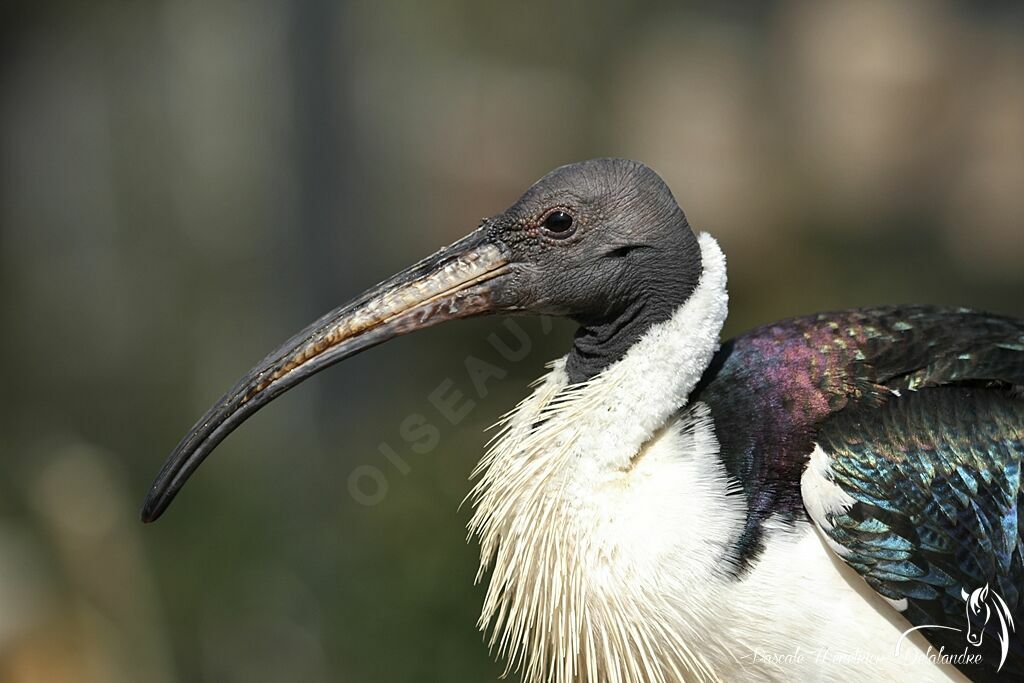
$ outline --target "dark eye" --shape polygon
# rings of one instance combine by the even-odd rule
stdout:
[[[574,231],[574,219],[568,212],[557,210],[548,214],[541,225],[554,237],[563,238],[570,236]]]

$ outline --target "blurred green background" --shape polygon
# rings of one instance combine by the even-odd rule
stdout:
[[[522,397],[546,361],[566,351],[571,327],[522,320],[531,345],[525,359],[506,361],[488,338],[514,339],[498,319],[456,323],[389,343],[312,380],[257,416],[221,447],[158,525],[137,522],[138,504],[166,454],[204,409],[266,352],[316,316],[470,229],[555,165],[600,155],[639,158],[662,173],[695,226],[717,235],[729,258],[732,307],[728,334],[792,314],[883,302],[935,302],[1024,315],[1024,18],[1020,3],[750,1],[721,7],[660,2],[513,3],[236,0],[5,3],[0,12],[0,296],[4,319],[0,467],[0,679],[12,681],[493,681],[500,673],[474,627],[483,589],[473,586],[477,549],[465,543],[467,476],[487,441],[483,430]],[[418,453],[403,437],[405,420],[435,428],[434,447]],[[477,388],[466,371],[470,356],[499,367],[504,376]],[[468,415],[453,426],[430,397],[459,395]]]

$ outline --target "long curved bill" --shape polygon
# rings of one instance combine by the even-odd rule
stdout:
[[[329,313],[293,337],[259,363],[205,413],[171,453],[147,494],[141,513],[143,522],[152,522],[162,514],[192,473],[221,441],[251,415],[275,398],[317,372],[350,356],[402,334],[450,320],[505,310],[510,296],[508,285],[508,260],[504,246],[488,240],[482,228],[372,288],[353,301]]]

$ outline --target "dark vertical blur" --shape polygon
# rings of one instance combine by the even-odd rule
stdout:
[[[525,394],[528,382],[566,348],[569,327],[520,321],[531,343],[524,359],[504,359],[489,337],[516,338],[500,321],[469,321],[397,340],[303,385],[227,440],[158,525],[143,528],[135,510],[162,459],[196,416],[258,358],[303,324],[394,271],[468,231],[554,165],[605,154],[642,159],[664,175],[694,225],[717,235],[730,259],[731,332],[796,313],[873,303],[929,301],[1024,315],[1024,18],[1019,3],[785,1],[731,3],[728,9],[663,2],[512,3],[237,0],[98,1],[4,4],[0,10],[0,303],[3,307],[0,473],[0,679],[15,681],[491,681],[500,673],[473,628],[482,593],[473,583],[477,552],[464,541],[466,477],[485,445],[483,430]],[[468,356],[498,369],[486,386],[475,384],[465,368]],[[456,423],[439,406],[447,399],[467,409]]]

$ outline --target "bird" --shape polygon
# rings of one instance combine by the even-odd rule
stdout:
[[[502,419],[500,430],[472,474],[470,536],[480,544],[479,581],[489,580],[478,624],[495,656],[527,683],[820,680],[1023,680],[1024,554],[1024,320],[961,308],[919,305],[860,308],[801,316],[761,326],[723,342],[729,300],[725,254],[710,233],[694,231],[665,181],[644,163],[622,159],[593,159],[559,167],[538,180],[508,209],[482,221],[476,230],[321,317],[268,355],[207,411],[173,450],[148,492],[140,515],[146,523],[158,518],[204,459],[235,428],[270,401],[326,367],[399,335],[447,321],[490,314],[562,316],[577,324],[568,353],[552,362],[526,398]]]

